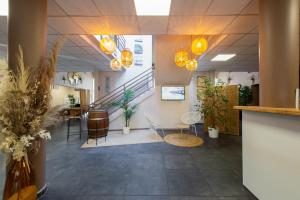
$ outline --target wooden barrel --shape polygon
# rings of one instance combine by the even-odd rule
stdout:
[[[90,111],[88,115],[87,127],[88,129],[88,138],[92,138],[94,139],[104,137],[106,137],[108,133],[109,125],[109,119],[108,112],[104,110],[98,110],[96,111]]]

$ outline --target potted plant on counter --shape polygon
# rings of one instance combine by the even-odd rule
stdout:
[[[70,107],[74,107],[75,105],[75,100],[76,102],[74,95],[70,94],[68,96]]]
[[[204,81],[204,85],[203,89],[200,93],[200,99],[202,102],[200,112],[205,115],[204,116],[205,122],[207,124],[208,128],[209,137],[214,138],[218,138],[219,132],[219,127],[223,126],[225,123],[225,112],[226,114],[228,100],[224,94],[224,82],[218,81],[218,83],[214,84],[212,80],[208,78],[207,77]]]
[[[125,90],[125,91],[121,99],[116,102],[112,103],[114,104],[112,105],[118,107],[123,110],[123,114],[125,121],[125,125],[123,128],[123,133],[125,134],[129,134],[130,130],[130,120],[134,113],[135,113],[137,106],[138,105],[134,105],[132,106],[128,103],[134,99],[134,92],[131,90]]]
[[[243,106],[247,106],[247,105],[251,104],[252,98],[251,90],[249,86],[241,86],[239,92],[239,105]]]

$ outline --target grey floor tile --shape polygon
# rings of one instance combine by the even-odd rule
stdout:
[[[96,196],[90,195],[87,196],[87,195],[83,196],[78,196],[73,200],[122,200],[125,198],[122,196],[110,196],[100,195]]]
[[[195,197],[191,196],[173,196],[175,197],[171,197],[167,200],[218,200],[218,198],[214,197],[197,197],[193,196]]]
[[[136,169],[131,172],[127,178],[128,179],[126,183],[127,187],[126,188],[126,195],[167,195],[168,193],[168,187],[166,175],[164,170],[155,170]]]
[[[235,174],[233,170],[226,170],[218,171],[212,170],[208,170],[206,171],[202,171],[203,174],[206,180],[209,184],[212,189],[217,196],[222,196],[220,197],[227,196],[246,196],[251,194],[247,191],[247,190],[242,184],[242,180]]]
[[[168,179],[169,193],[171,195],[176,195],[207,196],[214,196],[214,194],[209,185],[201,174],[200,171],[196,170],[168,170],[167,175]]]
[[[257,200],[257,198],[253,197],[255,196],[249,197],[244,197],[238,196],[240,197],[220,197],[219,200]]]
[[[166,196],[126,196],[125,195],[124,200],[166,200],[169,198]]]
[[[133,178],[127,182],[126,193],[126,195],[164,195],[168,194],[168,187],[167,182],[165,178],[157,177],[149,177],[148,179],[138,178]]]
[[[68,142],[66,142],[66,123],[52,131],[52,140],[47,143],[47,156],[46,167],[47,181],[49,190],[43,200],[103,200],[161,200],[242,200],[255,199],[251,193],[242,186],[242,175],[241,160],[242,156],[241,143],[241,137],[222,135],[219,139],[215,140],[211,139],[199,129],[199,135],[204,139],[205,144],[200,147],[192,148],[186,148],[178,147],[164,143],[143,144],[81,149],[81,145],[85,143],[86,133],[80,141],[79,136],[72,136]],[[0,171],[0,182],[4,182],[4,171]],[[72,129],[77,130],[76,125]],[[3,159],[0,159],[0,163],[3,163]]]
[[[166,169],[195,169],[195,167],[192,156],[188,154],[186,155],[165,155],[164,157],[165,165]]]

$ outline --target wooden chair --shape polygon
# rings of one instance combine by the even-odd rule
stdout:
[[[82,114],[82,108],[78,107],[80,108],[71,108],[69,109],[68,124],[67,140],[68,142],[69,137],[73,135],[79,135],[81,140],[81,135],[83,131],[82,130],[82,123],[83,119]],[[80,127],[79,134],[69,134],[71,133],[70,131],[71,121],[78,121],[78,119],[80,123]]]

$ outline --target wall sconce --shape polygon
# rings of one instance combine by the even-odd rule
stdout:
[[[250,78],[250,79],[252,83],[252,86],[255,82],[255,75],[253,73]]]
[[[228,86],[232,80],[232,78],[230,74],[232,72],[228,72],[227,81]]]
[[[63,83],[65,84],[66,79],[67,80],[65,76],[63,76],[62,79]]]

